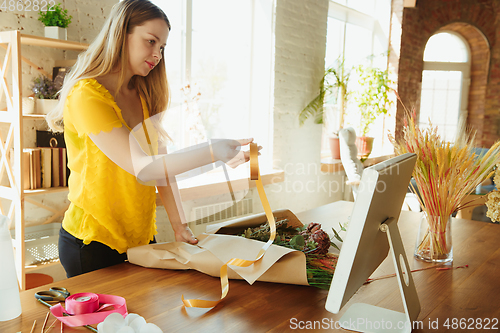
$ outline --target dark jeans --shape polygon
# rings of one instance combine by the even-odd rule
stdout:
[[[83,244],[83,240],[74,237],[61,227],[59,234],[59,243],[58,241],[59,256],[61,263],[65,270],[68,278],[106,267],[121,263],[127,260],[127,254],[125,253],[121,254],[117,251],[99,242],[93,241],[87,245]]]

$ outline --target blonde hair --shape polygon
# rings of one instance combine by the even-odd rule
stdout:
[[[164,19],[170,31],[171,26],[167,17],[161,9],[147,0],[124,0],[114,5],[109,16],[100,32],[87,49],[79,55],[76,63],[65,77],[63,85],[59,92],[60,98],[58,105],[47,115],[46,120],[51,130],[57,132],[63,132],[63,113],[66,98],[76,83],[82,79],[93,78],[108,74],[114,69],[119,68],[118,82],[114,97],[116,97],[124,83],[125,68],[122,64],[127,64],[127,41],[126,34],[132,33],[134,28],[143,24],[147,21],[154,19]],[[134,75],[129,83],[137,89],[140,95],[144,98],[151,116],[158,114],[167,109],[170,97],[163,53],[163,48],[161,60],[145,77]],[[158,126],[161,136],[169,138],[164,130]],[[158,123],[162,116],[151,119],[159,118]]]

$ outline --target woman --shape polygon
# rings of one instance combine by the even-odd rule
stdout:
[[[238,140],[220,140],[213,144],[196,147],[185,152],[167,155],[164,142],[169,137],[158,124],[169,100],[168,84],[165,71],[164,50],[171,26],[168,19],[162,10],[147,0],[125,0],[115,5],[99,34],[86,51],[79,55],[77,62],[65,79],[58,107],[48,115],[47,120],[52,131],[64,131],[70,171],[69,192],[70,207],[65,214],[60,232],[59,247],[60,260],[69,277],[123,262],[126,258],[126,250],[131,247],[147,244],[153,240],[156,233],[155,214],[155,184],[167,212],[177,241],[197,243],[184,218],[175,181],[171,181],[175,175],[219,160],[226,162],[232,168],[249,160],[249,153],[240,150],[240,146],[249,144],[253,139]]]

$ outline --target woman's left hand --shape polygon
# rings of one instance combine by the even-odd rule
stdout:
[[[214,152],[220,160],[226,163],[229,167],[234,168],[250,160],[250,151],[243,151],[241,146],[246,146],[253,142],[253,138],[249,139],[231,140],[222,140],[214,144]],[[262,146],[258,146],[259,151],[262,149]],[[262,155],[259,152],[258,155]]]

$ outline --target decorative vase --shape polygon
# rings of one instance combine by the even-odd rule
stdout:
[[[56,107],[59,100],[57,99],[36,99],[35,102],[35,113],[37,114],[41,114],[46,115],[50,111]]]
[[[362,136],[364,137],[357,137],[355,143],[357,147],[358,151],[358,158],[362,160],[367,158],[371,153],[373,149],[373,145],[374,139],[373,137],[368,137]]]
[[[35,113],[35,99],[32,97],[23,97],[22,100],[22,113],[25,114],[31,114]]]
[[[330,148],[332,157],[332,159],[340,159],[340,147],[339,138],[337,137],[330,137],[329,140],[330,144]]]
[[[443,219],[441,216],[437,216],[427,215],[424,211],[420,221],[420,226],[417,237],[414,256],[418,259],[428,262],[441,263],[449,262],[453,261],[452,235],[451,230],[451,215]]]
[[[44,32],[45,30],[45,37],[50,38],[65,40],[67,40],[67,29],[56,26],[46,26]]]

